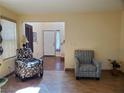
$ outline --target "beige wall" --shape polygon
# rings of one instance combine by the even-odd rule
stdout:
[[[102,62],[102,68],[105,69],[110,69],[111,67],[110,63],[106,60],[110,58],[113,59],[118,59],[119,51],[119,43],[120,25],[120,14],[118,13],[103,13],[101,14],[96,14],[84,15],[80,17],[76,17],[72,18],[77,20],[71,20],[72,25],[71,26],[69,30],[71,31],[67,31],[66,36],[66,44],[65,48],[66,60],[66,67],[73,67],[74,59],[74,50],[77,49],[91,49],[95,50],[96,55],[96,59],[101,62]]]
[[[18,19],[18,15],[13,12],[12,11],[5,8],[1,6],[0,7],[0,15],[13,19],[17,21]]]
[[[2,64],[0,68],[0,77],[2,77],[12,72],[12,70],[13,72],[15,67],[14,66],[14,62],[15,58],[7,59],[9,60],[3,61],[2,55],[0,58],[0,63]],[[18,30],[19,24],[18,23],[19,19],[18,21],[18,16],[13,12],[1,6],[0,7],[0,15],[7,17],[11,19],[13,19],[17,21],[17,38],[19,34],[19,28]],[[17,42],[18,44],[19,46],[19,42]],[[18,40],[19,40],[19,39],[18,38]],[[8,50],[8,52],[9,52],[9,51]]]
[[[122,21],[121,25],[122,23],[121,27],[121,31],[120,44],[120,54],[119,58],[121,59],[119,59],[121,62],[121,68],[124,73],[124,10],[122,13],[122,19],[121,23]]]
[[[121,19],[121,13],[119,12],[102,12],[100,13],[84,13],[64,14],[46,14],[35,16],[31,15],[23,16],[20,17],[21,23],[25,21],[43,21],[47,22],[51,21],[54,22],[58,22],[62,21],[65,22],[65,50],[64,48],[65,54],[65,68],[73,68],[74,66],[74,50],[77,49],[91,49],[95,50],[96,55],[96,59],[102,62],[102,68],[105,69],[110,69],[111,67],[110,63],[106,60],[110,58],[114,59],[118,59],[119,55],[119,45],[120,37]]]

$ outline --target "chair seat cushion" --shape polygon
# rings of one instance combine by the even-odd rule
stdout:
[[[26,59],[22,61],[23,60],[16,60],[16,62],[18,65],[19,66],[25,68],[23,67],[27,68],[32,67],[32,68],[37,66],[38,65],[42,64],[42,62],[38,59],[33,58],[31,59]]]
[[[92,64],[81,64],[80,69],[80,71],[87,72],[92,72],[96,71],[96,66]]]

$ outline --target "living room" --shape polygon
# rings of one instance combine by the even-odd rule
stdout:
[[[2,88],[4,89],[9,88],[11,92],[7,91],[2,93],[18,93],[17,91],[22,89],[26,89],[30,91],[30,88],[33,87],[33,90],[40,86],[40,90],[42,91],[46,90],[42,93],[99,93],[97,92],[103,93],[107,92],[108,93],[123,93],[124,89],[123,86],[124,82],[123,82],[124,62],[124,5],[124,1],[122,0],[80,0],[76,1],[68,0],[42,0],[38,1],[30,0],[25,1],[23,0],[19,1],[15,0],[0,0],[0,13],[1,19],[6,18],[12,19],[16,22],[16,26],[17,48],[22,48],[22,41],[24,33],[24,29],[23,22],[65,22],[65,32],[64,55],[64,71],[44,71],[43,78],[33,79],[22,82],[20,80],[16,80],[13,74],[8,77],[8,82]],[[88,50],[94,50],[96,60],[101,63],[102,67],[101,77],[100,80],[88,79],[80,79],[78,82],[75,78],[75,72],[72,71],[75,69],[75,50],[81,50],[79,49]],[[16,58],[10,58],[6,60],[1,56],[0,76],[3,78],[7,75],[13,72],[15,67],[14,63]],[[115,60],[119,63],[120,67],[119,69],[122,73],[118,76],[111,75],[112,65],[108,59]],[[37,92],[31,92],[34,93],[39,93]],[[13,88],[16,87],[16,89]],[[4,54],[4,49],[3,52]],[[21,93],[23,92],[18,92]]]

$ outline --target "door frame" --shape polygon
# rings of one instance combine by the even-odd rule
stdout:
[[[43,56],[56,56],[56,45],[55,47],[56,43],[56,31],[61,31],[59,30],[42,30],[43,34]],[[44,55],[44,32],[54,32],[54,41],[55,39],[54,44],[54,55]]]
[[[28,47],[30,47],[33,53],[34,50],[33,39],[33,27],[34,26],[27,24],[25,24],[25,36],[29,42],[25,44],[27,44],[26,47],[28,44]],[[30,29],[32,29],[28,31],[32,33],[30,34],[29,32],[28,35],[27,32],[26,28]],[[32,38],[31,40],[33,41],[31,41],[32,43],[30,43],[30,39],[29,41],[27,35],[30,37]],[[30,45],[31,44],[31,47]]]

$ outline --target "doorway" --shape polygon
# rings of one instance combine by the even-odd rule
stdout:
[[[64,70],[64,61],[60,59],[63,58],[64,58],[64,51],[65,35],[65,23],[63,22],[24,22],[24,24],[27,24],[32,26],[33,36],[32,34],[33,40],[33,57],[38,58],[42,58],[40,57],[44,58],[45,62],[44,63],[46,68],[43,69],[48,70],[58,70],[55,68],[61,68],[61,70]],[[51,65],[49,64],[53,64],[50,66],[53,68],[47,68]],[[26,35],[25,31],[24,34],[25,35]],[[52,60],[51,62],[48,60]],[[49,55],[51,57],[48,57]],[[47,57],[45,57],[46,55]]]
[[[61,46],[60,41],[60,31],[58,30],[44,30],[43,33],[43,37],[44,43],[43,41],[44,45],[43,43],[44,47],[43,50],[44,48],[44,56],[57,56],[57,53],[61,51],[60,46]]]
[[[56,43],[55,35],[55,31],[50,31],[46,30],[44,31],[43,32],[43,41],[44,39],[43,44],[44,42],[43,46],[44,44],[43,50],[44,48],[44,56],[55,56],[55,41]]]
[[[29,25],[30,24],[25,24],[25,35],[28,41],[28,43],[26,43],[26,47],[31,49],[33,53],[33,26]]]

